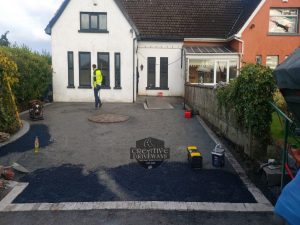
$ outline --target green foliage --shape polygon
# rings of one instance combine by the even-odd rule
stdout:
[[[16,97],[19,108],[25,109],[30,101],[34,99],[41,99],[45,92],[51,83],[52,79],[51,58],[49,54],[33,52],[26,46],[19,47],[17,46],[12,47],[0,47],[0,51],[4,52],[8,55],[15,61],[18,66],[19,80],[18,84],[13,87],[13,91]]]
[[[10,87],[18,82],[17,65],[11,60],[7,56],[7,55],[0,51],[0,131],[11,133],[16,132],[20,127],[20,121],[13,93]]]
[[[8,41],[7,35],[9,32],[8,30],[7,32],[1,35],[0,42],[0,46],[9,46],[10,44],[9,39]]]
[[[287,115],[291,114],[288,111],[286,102],[284,98],[279,90],[280,89],[276,89],[275,93],[274,91],[273,100],[274,102],[281,111],[282,111]]]
[[[270,141],[270,125],[272,121],[272,109],[268,102],[272,100],[275,89],[275,82],[273,78],[271,69],[261,65],[248,64],[243,67],[240,74],[235,81],[224,87],[218,90],[217,94],[220,105],[224,106],[228,110],[233,110],[236,116],[238,123],[244,128],[252,133],[262,146],[264,146]]]

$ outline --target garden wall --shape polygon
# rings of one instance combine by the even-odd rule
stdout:
[[[216,94],[216,89],[210,86],[198,85],[186,85],[185,93],[186,103],[203,118],[206,122],[210,123],[221,135],[228,139],[235,144],[243,148],[245,153],[249,156],[253,157],[254,140],[248,132],[243,131],[237,123],[233,112],[226,113],[224,107],[219,107],[218,100]]]

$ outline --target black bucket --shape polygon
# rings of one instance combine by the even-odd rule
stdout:
[[[225,151],[222,145],[221,144],[217,144],[211,153],[212,155],[212,165],[215,167],[224,167],[225,165]]]

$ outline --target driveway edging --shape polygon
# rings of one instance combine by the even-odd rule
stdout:
[[[201,118],[200,116],[197,116],[197,120],[206,131],[212,140],[217,144],[221,144],[224,146],[225,152],[225,156],[228,160],[242,181],[252,195],[259,204],[264,204],[269,207],[273,207],[271,203],[269,201],[256,186],[252,183],[241,166],[231,153],[225,146],[222,142],[216,135],[206,124]]]
[[[0,144],[0,148],[13,142],[25,135],[29,130],[30,129],[30,125],[27,121],[23,120],[21,120],[23,125],[19,131],[13,135],[12,135],[8,141],[1,143]]]

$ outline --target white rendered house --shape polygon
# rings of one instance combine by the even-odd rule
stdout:
[[[53,84],[53,93],[54,101],[63,101],[80,102],[93,101],[91,69],[92,64],[97,64],[102,70],[104,80],[101,92],[101,97],[103,101],[109,101],[132,102],[133,98],[133,59],[135,40],[135,32],[114,1],[110,0],[93,1],[91,0],[69,0],[64,2],[62,6],[53,19],[51,26],[46,27],[46,32],[51,33],[52,41]]]
[[[101,93],[101,99],[105,102],[134,102],[137,95],[160,96],[183,96],[185,83],[213,85],[220,81],[227,82],[236,76],[241,59],[242,49],[242,42],[235,35],[257,7],[261,0],[229,0],[231,4],[217,0],[186,0],[65,0],[44,31],[52,37],[53,89],[53,95],[54,101],[82,102],[94,102],[92,87],[91,65],[96,63],[102,71],[104,78]]]

